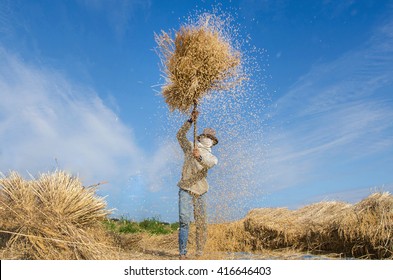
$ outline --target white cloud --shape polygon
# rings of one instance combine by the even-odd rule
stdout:
[[[156,192],[161,190],[168,182],[172,182],[174,187],[177,182],[173,182],[179,179],[181,170],[180,168],[180,164],[183,160],[183,155],[178,152],[180,152],[177,143],[169,141],[163,141],[151,157],[149,158],[149,162],[145,164],[143,172],[145,177],[147,186],[150,191]]]
[[[393,189],[393,185],[384,185],[378,186],[372,185],[374,186],[370,186],[359,188],[350,188],[346,190],[342,191],[325,194],[316,196],[311,198],[303,204],[313,203],[321,201],[341,201],[351,203],[356,203],[362,200],[367,197],[373,193],[378,192],[387,192],[392,193]]]
[[[87,184],[103,181],[109,181],[111,186],[105,190],[116,192],[125,185],[130,177],[142,173],[146,178],[146,187],[152,191],[160,188],[159,184],[167,175],[167,171],[173,158],[171,144],[162,144],[158,151],[153,151],[148,155],[136,143],[131,129],[123,124],[116,114],[108,108],[92,89],[76,85],[55,71],[24,63],[20,58],[0,48],[0,100],[0,172],[6,172],[16,170],[24,174],[28,172],[35,174],[52,170],[56,168],[58,163],[60,168],[79,175]]]

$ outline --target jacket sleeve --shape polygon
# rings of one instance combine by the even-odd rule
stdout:
[[[184,153],[191,153],[192,149],[191,145],[186,136],[186,135],[192,124],[188,121],[186,121],[179,130],[177,134],[177,139]]]
[[[210,154],[207,154],[202,157],[202,161],[199,162],[202,166],[208,169],[212,168],[214,166],[218,163],[218,159],[213,154],[209,153]]]

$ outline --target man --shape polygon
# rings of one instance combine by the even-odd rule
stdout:
[[[190,119],[184,123],[177,134],[178,141],[184,153],[185,158],[182,173],[182,177],[178,184],[179,188],[179,222],[180,226],[179,235],[179,249],[180,259],[186,259],[189,228],[193,213],[196,225],[196,239],[197,255],[201,255],[207,238],[206,196],[209,187],[206,179],[208,170],[218,163],[217,159],[211,152],[211,147],[218,143],[214,130],[210,128],[204,129],[203,133],[197,137],[197,147],[194,147],[193,142],[188,141],[186,135],[192,124],[198,118],[199,111],[193,111]]]

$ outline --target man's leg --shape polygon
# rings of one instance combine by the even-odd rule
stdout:
[[[187,253],[187,248],[189,229],[189,225],[191,221],[192,215],[192,207],[193,209],[192,197],[188,192],[181,189],[179,191],[179,227],[180,225],[179,234],[179,252],[180,256],[185,256]]]
[[[206,194],[204,194],[196,198],[194,198],[194,213],[196,225],[196,239],[197,255],[202,255],[207,238],[207,225],[206,204]]]

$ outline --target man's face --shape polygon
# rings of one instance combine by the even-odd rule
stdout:
[[[210,147],[208,148],[212,147],[214,142],[210,137],[206,136],[202,136],[201,138],[200,136],[200,143],[206,147]]]

